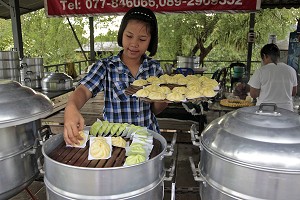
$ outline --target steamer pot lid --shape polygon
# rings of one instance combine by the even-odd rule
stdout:
[[[53,109],[53,104],[49,98],[41,93],[36,92],[32,89],[28,87],[22,85],[18,82],[10,80],[6,80],[2,79],[0,82],[0,128],[8,127],[26,123],[45,117],[51,113]]]
[[[67,81],[68,80],[72,82],[73,80],[73,78],[65,73],[57,72],[52,72],[50,73],[46,73],[46,75],[42,80],[42,82],[53,82],[58,83],[56,82],[60,83],[63,80]]]
[[[201,144],[205,150],[209,151],[212,154],[231,161],[234,162],[260,168],[266,168],[271,170],[300,171],[300,117],[298,114],[288,110],[277,108],[272,105],[261,105],[260,107],[257,106],[241,108],[226,114],[210,123],[202,133],[201,138]]]

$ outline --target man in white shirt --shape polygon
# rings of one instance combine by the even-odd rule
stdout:
[[[278,107],[293,111],[293,101],[292,96],[295,96],[297,92],[297,79],[296,70],[290,66],[280,62],[279,63],[280,51],[276,44],[267,44],[262,48],[260,52],[263,64],[259,69],[257,69],[251,77],[248,83],[250,86],[250,96],[253,98],[257,98],[257,102],[256,105],[260,105],[262,103],[275,103]]]

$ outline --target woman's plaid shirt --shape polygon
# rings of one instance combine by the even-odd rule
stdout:
[[[153,60],[145,55],[143,57],[143,61],[135,78],[120,59],[121,51],[118,55],[99,60],[98,62],[94,64],[89,72],[79,83],[85,85],[92,93],[94,98],[98,92],[104,91],[104,98],[105,104],[103,110],[103,114],[104,120],[108,120],[109,122],[128,123],[146,127],[159,133],[159,129],[157,121],[154,114],[151,111],[150,104],[140,100],[138,98],[125,94],[125,89],[137,79],[146,79],[150,76],[160,76],[163,72],[158,61]]]

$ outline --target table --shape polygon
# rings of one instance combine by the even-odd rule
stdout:
[[[209,105],[209,109],[215,112],[219,112],[219,118],[222,114],[223,111],[225,114],[232,111],[236,110],[238,108],[224,106],[220,105],[220,102],[218,101],[217,101],[213,102],[213,103]]]

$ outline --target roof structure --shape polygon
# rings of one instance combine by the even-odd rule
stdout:
[[[300,8],[300,1],[298,0],[261,0],[261,7],[262,9],[271,8]],[[44,8],[44,0],[16,0],[14,1],[19,1],[20,15],[25,14],[34,11]],[[10,19],[11,18],[10,13],[10,0],[0,0],[0,18],[6,19]]]

